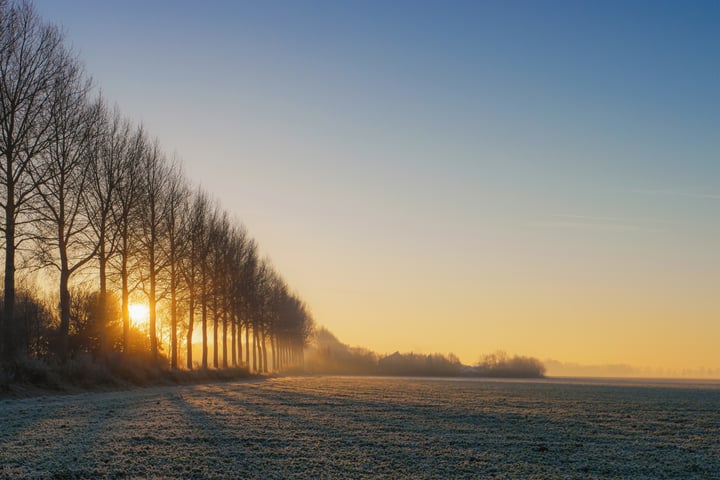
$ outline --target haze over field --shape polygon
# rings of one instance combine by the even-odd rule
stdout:
[[[39,0],[35,7],[47,21],[60,23],[104,94],[158,136],[164,148],[184,159],[188,176],[211,192],[247,225],[263,250],[312,309],[314,318],[345,342],[378,351],[454,352],[467,365],[498,349],[567,364],[597,365],[594,375],[623,374],[615,365],[646,375],[720,377],[718,281],[720,274],[720,167],[717,133],[720,122],[719,4],[715,2],[598,2],[550,1],[240,2]]]

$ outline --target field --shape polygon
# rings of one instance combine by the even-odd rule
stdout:
[[[166,387],[0,401],[0,478],[379,478],[560,478],[705,479],[720,478],[720,387],[716,384],[606,382],[567,380],[515,381],[329,377],[289,377],[273,379],[197,386]]]

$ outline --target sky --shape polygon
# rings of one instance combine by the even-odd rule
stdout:
[[[293,289],[308,303],[316,320],[347,343],[379,351],[453,352],[468,364],[495,350],[584,365],[629,365],[653,374],[720,372],[720,145],[717,132],[720,125],[720,2],[611,1],[275,1],[271,2],[154,0],[116,2],[36,0],[40,15],[61,25],[104,95],[160,139],[167,152],[183,160],[189,178],[215,195],[245,225]]]

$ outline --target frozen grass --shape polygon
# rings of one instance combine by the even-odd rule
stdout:
[[[245,367],[234,367],[218,369],[175,370],[152,366],[141,358],[117,356],[105,364],[95,362],[88,356],[71,360],[63,365],[58,364],[52,365],[33,358],[26,358],[4,367],[0,366],[0,399],[4,398],[23,397],[45,393],[96,391],[142,386],[152,386],[203,383],[223,381],[235,381],[253,377]]]
[[[289,377],[239,383],[152,388],[128,391],[0,401],[0,478],[401,478],[560,478],[707,479],[720,478],[720,391],[716,385],[652,385],[584,383],[565,381],[513,381],[335,377]]]

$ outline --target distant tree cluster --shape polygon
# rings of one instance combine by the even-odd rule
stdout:
[[[482,359],[474,368],[474,374],[480,376],[513,378],[511,377],[525,378],[542,377],[545,375],[546,369],[541,361],[532,357],[516,356],[510,356],[504,352],[499,351],[493,354],[485,355]]]
[[[182,356],[187,369],[244,365],[255,371],[279,370],[303,364],[303,348],[313,325],[309,310],[267,260],[259,258],[257,245],[242,226],[207,193],[189,182],[178,161],[167,157],[156,138],[113,108],[99,95],[57,26],[40,19],[31,2],[0,0],[0,210],[5,258],[3,298],[0,314],[0,358],[8,364],[26,355],[63,362],[83,351],[102,361],[114,355],[145,354],[149,363],[179,368]],[[131,325],[130,302],[140,296],[148,306],[147,331],[139,332]],[[19,288],[22,279],[33,276],[58,285],[50,302],[42,300],[37,283]],[[199,360],[194,357],[193,339],[198,329],[203,342]]]
[[[328,374],[359,375],[418,376],[455,377],[460,376],[518,378],[535,378],[544,377],[545,367],[540,361],[532,357],[510,356],[503,352],[486,355],[476,366],[465,366],[455,355],[404,353],[397,352],[387,355],[380,355],[364,348],[352,347],[342,343],[328,330],[322,328],[315,330],[306,359],[306,370],[311,373]]]
[[[430,354],[402,353],[396,352],[378,359],[378,370],[382,375],[401,376],[411,376],[415,375],[430,376],[457,376],[463,373],[463,366],[459,359],[453,354],[444,355],[440,354]]]

